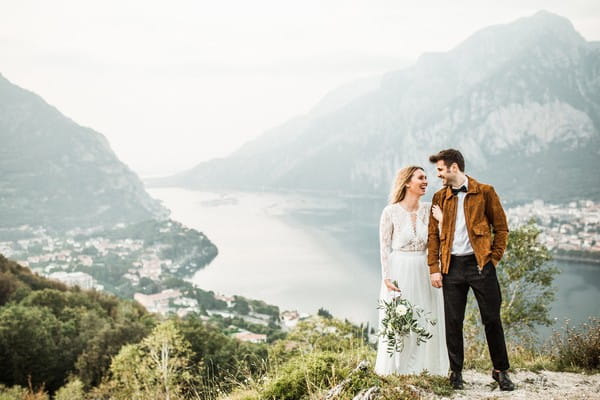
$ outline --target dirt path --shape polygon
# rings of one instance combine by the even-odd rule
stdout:
[[[561,400],[567,400],[600,399],[600,374],[589,375],[570,373],[543,371],[538,372],[524,371],[511,374],[511,378],[518,387],[514,392],[503,392],[499,390],[497,385],[489,375],[473,371],[464,371],[463,376],[465,383],[465,389],[454,393],[451,400],[468,399],[483,399],[490,400],[494,399]]]

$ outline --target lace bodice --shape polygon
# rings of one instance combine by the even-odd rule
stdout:
[[[380,250],[382,273],[383,280],[389,278],[390,255],[392,251],[425,251],[427,246],[428,228],[428,223],[431,206],[431,203],[425,203],[423,202],[419,204],[419,209],[414,212],[408,212],[399,204],[392,204],[385,207],[381,215],[379,232],[380,234]]]

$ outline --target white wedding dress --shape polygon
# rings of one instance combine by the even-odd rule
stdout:
[[[449,364],[445,338],[443,299],[442,289],[431,287],[426,253],[428,232],[428,221],[431,207],[431,203],[420,203],[418,211],[409,212],[397,203],[385,207],[382,213],[380,223],[380,245],[382,276],[380,299],[389,301],[393,295],[383,283],[383,279],[396,280],[402,296],[412,304],[423,308],[429,318],[437,320],[436,326],[432,326],[423,320],[421,324],[434,336],[424,343],[417,345],[416,336],[412,333],[404,338],[404,349],[400,352],[395,352],[391,357],[387,351],[387,340],[383,337],[379,337],[375,371],[378,375],[399,374],[418,374],[426,370],[431,374],[447,376]],[[379,316],[380,325],[384,314],[380,309]]]

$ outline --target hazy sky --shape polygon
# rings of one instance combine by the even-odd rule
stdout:
[[[358,78],[376,75],[405,65],[424,51],[447,51],[479,29],[493,24],[506,23],[544,9],[568,17],[587,40],[600,40],[600,1],[531,1],[525,0],[485,1],[321,0],[158,1],[0,0],[0,73],[13,82],[38,94],[69,117],[104,134],[119,157],[137,172],[144,175],[169,173],[191,167],[201,161],[229,154],[246,141],[298,114],[305,113],[332,88]]]

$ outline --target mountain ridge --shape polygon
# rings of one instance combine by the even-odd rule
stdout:
[[[542,11],[506,24],[481,29],[447,53],[424,54],[413,66],[385,74],[378,89],[361,95],[334,111],[303,120],[304,125],[275,128],[266,135],[256,140],[251,152],[243,146],[227,158],[206,162],[172,177],[150,183],[177,185],[200,189],[215,188],[331,191],[350,194],[383,194],[388,190],[397,168],[407,164],[426,164],[428,155],[443,148],[456,147],[462,150],[467,160],[467,172],[495,184],[501,192],[512,191],[515,199],[526,201],[548,194],[554,202],[569,199],[568,191],[577,196],[600,197],[600,179],[586,172],[593,167],[593,160],[599,155],[600,93],[600,53],[595,45],[586,41],[566,18]],[[514,190],[515,183],[524,170],[532,170],[533,181]],[[552,169],[554,164],[564,165],[559,180],[554,179]],[[570,176],[584,177],[576,183]]]
[[[41,96],[13,84],[0,74],[0,135],[3,145],[0,155],[0,168],[3,172],[0,178],[0,217],[5,227],[27,224],[34,225],[49,225],[55,227],[87,226],[102,223],[132,222],[157,217],[166,217],[169,213],[159,202],[148,195],[137,175],[117,158],[105,136],[90,128],[81,126],[44,100]]]

